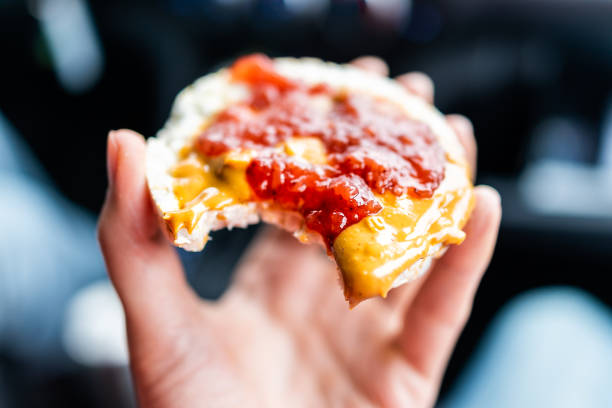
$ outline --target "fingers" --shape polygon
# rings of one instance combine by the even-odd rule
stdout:
[[[458,337],[468,318],[475,293],[483,274],[489,263],[495,244],[501,216],[501,208],[499,194],[490,187],[483,186],[475,188],[476,204],[470,220],[465,229],[467,237],[463,244],[450,248],[445,256],[439,260],[411,304],[405,317],[404,328],[397,340],[408,362],[426,377],[435,380],[440,380],[450,354]]]
[[[477,149],[476,142],[474,136],[474,130],[471,121],[464,116],[455,114],[446,116],[448,123],[455,132],[459,140],[463,146],[466,152],[466,159],[468,160],[472,181],[475,177],[476,171]],[[396,80],[406,88],[410,92],[415,95],[420,97],[429,103],[433,105],[434,97],[434,85],[431,79],[425,74],[418,72],[414,72],[398,76]]]
[[[474,136],[474,130],[471,121],[464,116],[453,114],[446,116],[448,123],[455,132],[466,152],[466,158],[470,166],[472,180],[474,179],[476,172],[477,146]],[[433,104],[434,96],[434,86],[432,80],[425,74],[418,72],[414,72],[401,75],[395,79],[412,93],[422,98],[429,103]]]
[[[477,146],[474,135],[474,130],[471,121],[467,118],[465,116],[453,114],[454,115],[447,115],[447,122],[455,132],[465,150],[467,160],[470,167],[472,181],[475,178],[477,161]]]
[[[434,85],[432,80],[426,75],[420,72],[414,72],[401,75],[395,79],[401,84],[411,93],[422,98],[428,103],[433,104],[434,98]]]
[[[472,179],[475,179],[476,170],[477,148],[474,136],[474,130],[471,121],[464,116],[455,114],[446,116],[448,123],[455,132],[466,152],[466,158],[469,164]],[[420,97],[429,103],[433,105],[434,97],[434,85],[431,79],[425,74],[418,72],[413,72],[398,76],[396,80],[406,88],[410,92],[415,95]]]
[[[466,117],[459,115],[447,115],[448,124],[453,128],[466,151],[466,157],[470,165],[472,176],[474,178],[476,171],[476,160],[477,150],[472,123]],[[410,72],[394,78],[411,93],[421,98],[432,105],[434,101],[434,84],[430,77],[423,73],[419,72]],[[388,66],[382,59],[372,56],[363,56],[352,61],[351,64],[364,70],[376,73],[382,76],[387,76],[389,72]]]
[[[429,103],[433,103],[434,95],[434,86],[432,80],[425,74],[418,72],[414,72],[401,75],[395,79],[406,88],[411,93],[422,98]],[[388,76],[389,72],[388,65],[380,58],[372,56],[364,56],[353,60],[350,64],[364,70],[378,74],[382,76]]]
[[[353,60],[350,64],[364,70],[378,74],[382,76],[388,76],[389,70],[387,64],[381,59],[377,57],[371,56],[364,56]]]
[[[476,161],[477,149],[474,137],[472,124],[467,118],[461,115],[447,115],[447,121],[456,133],[466,152],[466,156],[470,169],[471,178],[474,180],[476,169]],[[419,291],[425,279],[420,279],[408,285],[404,285],[391,291],[386,301],[390,308],[401,314]]]
[[[128,130],[110,131],[107,142],[107,162],[109,182],[109,187],[105,207],[113,210],[110,214],[126,223],[121,230],[129,229],[130,233],[139,237],[139,242],[147,242],[150,238],[153,242],[159,232],[155,221],[154,209],[149,200],[144,173],[145,146],[143,136]]]
[[[184,306],[185,300],[193,296],[184,279],[181,266],[175,252],[162,236],[155,211],[150,200],[145,178],[145,142],[141,135],[125,130],[121,130],[109,133],[107,157],[109,177],[109,188],[98,226],[98,236],[107,267],[109,275],[123,303],[128,322],[144,328],[149,327],[159,331],[159,326],[171,320],[177,310]]]

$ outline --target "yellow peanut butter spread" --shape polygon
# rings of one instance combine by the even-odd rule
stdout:
[[[473,205],[472,187],[466,164],[447,161],[444,180],[431,198],[418,199],[408,195],[396,196],[392,194],[376,195],[384,207],[378,214],[369,216],[343,230],[334,241],[331,251],[342,274],[346,297],[352,306],[367,298],[379,295],[385,297],[398,277],[418,262],[441,251],[447,245],[461,243],[466,235],[462,230]],[[169,170],[173,181],[173,192],[179,204],[179,210],[165,213],[163,218],[174,235],[184,228],[191,232],[204,212],[219,210],[235,204],[243,204],[252,201],[254,197],[246,178],[245,171],[252,157],[251,151],[231,152],[212,158],[203,157],[191,149],[187,149],[181,153],[181,160]],[[325,148],[318,138],[292,138],[277,146],[276,150],[284,155],[300,157],[309,162],[320,164],[326,162]]]
[[[428,103],[409,93],[396,81],[355,68],[312,59],[268,58],[261,54],[238,59],[232,66],[199,79],[179,94],[166,125],[147,144],[147,180],[153,200],[175,245],[193,251],[202,250],[211,231],[223,228],[244,227],[263,218],[288,228],[303,242],[314,242],[321,238],[340,270],[347,300],[353,306],[370,297],[387,295],[389,290],[422,274],[432,259],[441,254],[448,245],[461,243],[466,236],[462,229],[473,207],[473,188],[462,146],[442,114]]]

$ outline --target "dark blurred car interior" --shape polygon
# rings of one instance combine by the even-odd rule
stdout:
[[[70,199],[94,212],[99,212],[105,192],[105,140],[109,129],[130,128],[151,136],[162,126],[177,92],[198,77],[226,64],[239,55],[256,51],[275,56],[313,56],[343,63],[363,54],[375,54],[387,60],[393,76],[408,71],[423,71],[432,77],[436,85],[436,104],[444,113],[463,113],[473,121],[478,145],[478,182],[491,184],[501,192],[504,211],[501,233],[494,258],[477,296],[473,314],[453,356],[443,387],[443,393],[467,361],[486,325],[505,302],[526,289],[557,283],[580,287],[612,306],[607,276],[612,262],[612,9],[612,2],[597,0],[169,0],[123,2],[114,0],[0,0],[0,110],[25,139],[58,187]],[[101,395],[97,385],[119,383],[112,372],[93,375],[84,369],[50,378],[32,376],[33,368],[0,356],[0,373],[24,398],[23,406],[121,406],[120,396]],[[241,231],[219,232],[203,253],[186,257],[194,287],[206,298],[219,297],[228,283],[231,270],[256,228]],[[207,257],[206,273],[197,272]]]

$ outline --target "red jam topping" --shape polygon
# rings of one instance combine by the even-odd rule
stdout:
[[[275,154],[255,157],[247,168],[246,174],[247,180],[259,199],[274,199],[284,210],[297,211],[304,216],[307,227],[320,233],[330,245],[333,240],[342,230],[369,215],[379,212],[382,206],[362,178],[353,174],[342,174],[332,167],[312,165],[301,160]]]
[[[365,217],[380,211],[383,207],[372,192],[400,195],[407,193],[418,198],[430,198],[443,179],[445,159],[443,150],[428,126],[409,118],[400,107],[388,101],[364,94],[336,92],[325,85],[307,86],[300,82],[286,78],[274,71],[273,62],[263,55],[252,55],[240,59],[231,67],[233,80],[249,84],[253,94],[249,101],[232,106],[220,113],[211,125],[197,138],[196,147],[204,156],[216,156],[235,149],[253,149],[261,152],[247,167],[247,180],[259,200],[274,199],[283,209],[300,212],[305,218],[307,227],[320,233],[330,246],[341,231]],[[301,160],[273,153],[271,149],[291,137],[314,137],[321,140],[327,151],[328,165],[309,164]],[[321,103],[320,96],[325,97],[329,103]]]

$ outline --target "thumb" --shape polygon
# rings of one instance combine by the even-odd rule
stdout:
[[[107,155],[109,188],[98,225],[98,236],[109,275],[119,295],[125,310],[129,333],[142,338],[157,337],[169,325],[176,326],[178,320],[190,315],[184,310],[192,306],[197,298],[186,282],[180,262],[176,253],[163,236],[148,190],[145,177],[145,142],[143,136],[128,130],[111,131],[108,136]]]

